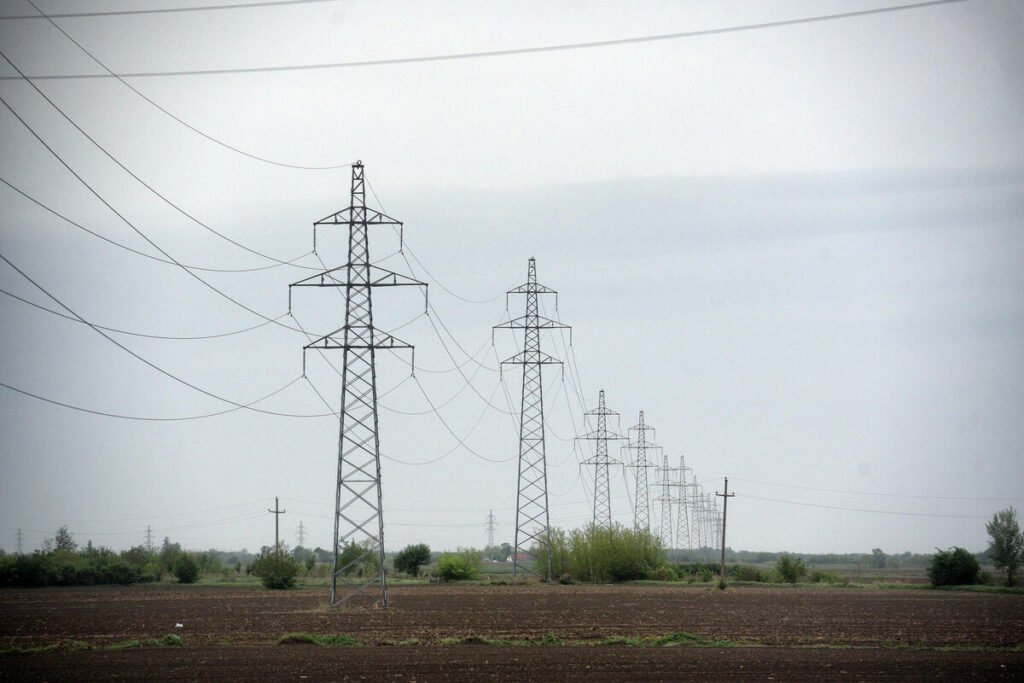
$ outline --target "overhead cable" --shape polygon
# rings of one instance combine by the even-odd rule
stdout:
[[[329,416],[331,414],[296,414],[271,411],[253,407],[254,402],[246,403],[240,403],[224,397],[202,388],[166,370],[127,347],[102,330],[92,324],[43,287],[0,252],[0,259],[49,298],[69,313],[80,320],[105,339],[149,367],[169,378],[202,394],[231,405],[261,413],[284,417],[307,418],[316,418]]]
[[[847,12],[716,28],[592,41],[480,51],[323,63],[273,66],[121,72],[117,75],[124,78],[221,75],[228,74],[248,74],[307,71],[453,61],[513,56],[518,55],[571,51],[685,39],[841,20],[960,3],[966,0],[931,0],[929,1]],[[95,79],[112,78],[110,74],[49,74],[31,75],[35,79]],[[0,80],[16,80],[9,76]]]
[[[288,265],[309,270],[317,270],[316,268],[295,264],[306,254],[290,259],[280,259],[252,248],[216,230],[191,214],[150,185],[125,165],[90,135],[52,100],[33,82],[33,78],[25,75],[1,49],[0,55],[45,101],[100,151],[132,178],[169,206],[185,217],[209,232],[238,247],[253,254],[281,265]],[[6,106],[13,112],[13,108],[5,102]]]
[[[276,166],[294,169],[307,170],[330,170],[350,167],[352,162],[341,164],[316,166],[295,164],[282,162],[248,152],[225,142],[208,134],[172,113],[144,94],[111,70],[94,55],[70,35],[49,16],[42,12],[32,0],[25,0],[44,18],[55,28],[98,65],[123,85],[161,112],[186,128],[213,143],[251,159]]]

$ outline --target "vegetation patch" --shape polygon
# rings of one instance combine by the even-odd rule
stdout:
[[[63,641],[43,646],[24,648],[15,646],[0,648],[0,655],[17,655],[40,654],[51,652],[69,652],[85,650],[109,650],[113,651],[127,649],[138,648],[146,646],[179,646],[183,644],[180,637],[172,633],[162,638],[147,640],[132,639],[104,645],[94,645],[80,640]]]
[[[292,632],[281,637],[278,642],[280,644],[311,644],[323,646],[359,646],[360,642],[352,637],[344,635],[329,635],[313,634],[301,632]]]

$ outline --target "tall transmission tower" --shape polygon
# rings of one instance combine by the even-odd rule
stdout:
[[[673,488],[677,487],[678,483],[675,479],[675,468],[668,466],[668,456],[663,454],[662,464],[658,469],[658,480],[656,485],[661,489],[656,501],[660,503],[660,523],[659,532],[663,547],[667,549],[672,548],[674,539],[672,531],[672,506],[676,499],[672,492]]]
[[[493,548],[494,546],[495,518],[492,510],[490,510],[486,520],[485,527],[488,533],[488,539],[487,548]]]
[[[701,487],[695,480],[693,487],[691,525],[692,533],[692,537],[695,544],[695,548],[699,553],[703,553],[705,539],[703,533],[703,496]]]
[[[16,538],[16,551],[17,555],[23,555],[23,534],[22,530],[18,527]]]
[[[521,365],[523,369],[521,402],[516,517],[513,554],[513,577],[518,573],[521,556],[530,559],[530,566],[522,569],[551,578],[550,551],[547,555],[549,566],[539,569],[533,565],[533,545],[550,546],[549,518],[543,401],[542,369],[543,365],[561,365],[561,361],[541,351],[540,344],[540,330],[572,329],[568,326],[539,314],[538,295],[558,293],[554,290],[537,283],[535,258],[529,260],[527,282],[507,292],[507,294],[524,294],[526,298],[525,315],[498,325],[494,329],[524,330],[523,350],[502,362],[502,365]]]
[[[145,546],[148,551],[152,552],[154,548],[152,540],[152,532],[151,525],[147,525],[146,534]]]
[[[681,549],[692,550],[691,529],[690,524],[688,488],[692,485],[688,482],[686,473],[693,470],[685,465],[685,456],[681,455],[678,472],[679,476],[678,483],[678,500],[676,530],[676,548]]]
[[[595,477],[593,515],[592,522],[596,527],[607,528],[611,527],[611,506],[609,464],[622,464],[619,460],[611,458],[608,453],[608,440],[628,440],[627,438],[614,432],[609,432],[607,428],[607,417],[620,415],[606,408],[605,399],[605,392],[602,388],[599,392],[598,407],[584,415],[597,417],[597,430],[577,438],[596,442],[595,455],[581,464],[595,466]]]
[[[644,411],[640,411],[638,424],[630,428],[626,432],[636,432],[636,440],[628,443],[623,449],[636,452],[628,466],[636,470],[636,493],[634,513],[634,528],[638,530],[650,530],[648,469],[657,466],[648,461],[648,449],[658,449],[658,446],[647,439],[647,431],[653,432],[654,428],[646,424]]]
[[[348,258],[345,264],[291,284],[289,288],[289,311],[291,307],[291,287],[343,287],[345,303],[344,326],[304,346],[303,365],[305,373],[305,351],[343,350],[341,401],[336,487],[330,603],[336,605],[349,599],[379,579],[381,608],[387,607],[387,588],[384,551],[384,524],[382,503],[376,360],[376,350],[414,349],[411,345],[374,327],[372,292],[375,287],[420,286],[426,294],[427,284],[371,264],[368,231],[369,226],[398,226],[401,240],[401,221],[366,206],[364,168],[359,160],[352,167],[349,206],[314,223],[313,245],[316,252],[317,228],[343,225],[348,231]],[[374,563],[368,561],[375,555],[377,576],[370,576],[368,583],[338,599],[338,577],[357,565],[370,569]],[[365,551],[345,566],[338,566],[341,549],[351,543],[358,543]]]
[[[299,547],[305,547],[305,536],[306,534],[304,526],[303,521],[300,520],[297,531],[298,543]]]

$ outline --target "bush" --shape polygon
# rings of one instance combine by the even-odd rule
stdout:
[[[674,568],[669,565],[664,565],[648,571],[647,578],[651,580],[664,581],[677,581],[679,577]]]
[[[767,579],[757,566],[738,564],[727,567],[727,573],[733,580],[749,582],[761,582]]]
[[[776,565],[775,571],[779,575],[780,580],[791,584],[795,584],[806,575],[807,571],[802,559],[784,552],[780,557]]]
[[[535,559],[535,567],[547,569],[549,556],[554,577],[566,573],[579,580],[589,582],[613,582],[646,578],[649,574],[666,565],[665,552],[658,539],[646,530],[637,530],[617,524],[607,528],[590,525],[584,529],[567,532],[558,528],[550,531],[550,546],[541,545],[532,549]]]
[[[394,560],[394,566],[397,571],[409,574],[414,577],[418,575],[420,567],[429,563],[431,551],[428,545],[424,544],[416,544],[407,546],[397,554]]]
[[[172,572],[181,584],[188,584],[195,583],[198,579],[200,575],[200,566],[198,562],[191,553],[183,552],[176,559],[172,568]]]
[[[929,562],[927,570],[932,586],[959,585],[970,585],[978,582],[980,569],[978,562],[966,549],[958,547],[954,547],[947,550],[937,550]]]
[[[260,577],[262,585],[269,589],[287,589],[293,587],[295,583],[295,577],[299,570],[299,565],[291,555],[282,555],[279,559],[273,552],[259,556],[252,564],[251,569],[252,574]]]
[[[814,570],[811,574],[811,581],[815,583],[820,583],[831,584],[844,582],[843,580],[837,573],[819,570]]]
[[[476,551],[471,549],[460,549],[457,553],[443,553],[438,560],[437,567],[438,576],[445,581],[471,580],[479,577],[480,554]]]

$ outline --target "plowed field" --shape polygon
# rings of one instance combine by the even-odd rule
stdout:
[[[978,677],[989,679],[1024,677],[1024,596],[909,590],[731,588],[727,590],[666,586],[489,586],[426,585],[391,588],[388,610],[367,606],[338,609],[326,608],[321,590],[270,592],[252,588],[161,585],[0,591],[0,647],[26,649],[80,640],[95,649],[0,655],[0,679],[132,678],[137,679],[212,678],[223,679],[300,678],[422,680],[661,680],[731,678],[742,675],[809,680],[832,680],[846,673],[857,679],[891,678]],[[288,632],[350,636],[361,644],[355,648],[276,644]],[[693,633],[694,641],[669,647],[646,644],[608,644],[614,638],[661,637],[680,632]],[[127,641],[161,638],[172,632],[181,636],[182,647],[149,646],[115,650],[100,648]]]

